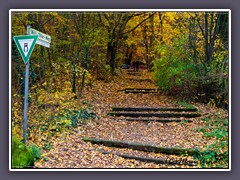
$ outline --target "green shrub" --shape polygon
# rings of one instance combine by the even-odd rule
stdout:
[[[194,90],[194,84],[192,83],[197,77],[196,67],[186,47],[187,38],[181,37],[180,39],[176,39],[174,40],[172,45],[161,45],[158,50],[160,54],[160,58],[155,60],[154,63],[154,74],[157,81],[157,85],[158,85],[160,89],[172,95],[175,93],[179,95],[179,91],[182,95],[188,94],[193,88]]]
[[[42,150],[43,149],[38,147],[34,144],[33,144],[29,146],[29,149],[33,152],[34,156],[34,159],[35,161],[41,159]]]
[[[66,119],[70,122],[68,123],[60,123],[63,125],[67,126],[71,126],[75,128],[76,128],[78,124],[80,125],[85,123],[90,119],[92,118],[93,120],[96,116],[96,114],[92,112],[90,112],[86,109],[78,110],[72,110],[66,109],[61,113],[57,114],[57,116],[55,118],[56,121],[61,121]],[[65,120],[64,122],[66,122]]]
[[[228,162],[229,160],[227,146],[228,148],[228,143],[223,141],[224,142],[219,142],[213,143],[206,148],[206,150],[200,152],[199,150],[195,150],[194,153],[194,158],[199,160],[200,162],[201,167],[206,168],[227,168],[228,166]]]
[[[196,150],[194,153],[194,158],[198,159],[200,162],[201,167],[206,168],[227,168],[228,166],[229,157],[228,148],[228,119],[226,118],[221,117],[221,114],[215,116],[213,115],[200,119],[205,122],[206,126],[199,128],[196,129],[197,132],[201,132],[203,133],[203,137],[207,139],[211,138],[215,138],[217,140],[205,148],[205,150],[200,152],[201,151]]]
[[[15,137],[12,137],[12,165],[11,163],[12,168],[26,168],[34,166],[34,154],[31,150],[30,148],[29,148],[21,142]]]

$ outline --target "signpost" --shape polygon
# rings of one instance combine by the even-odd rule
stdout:
[[[30,35],[36,35],[37,33],[38,37],[37,44],[50,48],[51,38],[49,35],[43,33],[32,28],[30,28]]]
[[[27,125],[28,97],[29,77],[29,71],[30,61],[30,57],[35,46],[35,44],[39,44],[49,48],[50,47],[51,37],[38,31],[31,28],[30,29],[30,25],[28,25],[27,28],[27,35],[21,36],[14,36],[13,38],[15,42],[23,60],[26,65],[25,76],[25,83],[24,102],[24,114],[23,133],[23,143],[26,144]]]
[[[38,38],[38,35],[27,35],[23,36],[16,36],[13,38],[16,44],[18,49],[25,64],[27,64],[31,55],[32,52],[34,48]]]

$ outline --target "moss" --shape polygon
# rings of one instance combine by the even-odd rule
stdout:
[[[15,137],[13,137],[12,140],[12,168],[28,168],[33,166],[34,164],[34,155],[32,151],[25,145],[21,142]]]

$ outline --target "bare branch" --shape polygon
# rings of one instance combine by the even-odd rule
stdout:
[[[197,16],[195,16],[198,23],[198,25],[202,33],[202,35],[203,35],[205,40],[207,41],[207,39],[206,34],[205,34],[200,22],[200,21],[196,13],[194,14]]]
[[[121,33],[123,34],[126,34],[132,31],[133,31],[143,23],[154,15],[156,12],[154,12],[154,13],[150,15],[146,18],[140,22],[140,23],[130,30],[126,32]]]

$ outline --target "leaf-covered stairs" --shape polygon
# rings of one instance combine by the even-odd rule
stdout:
[[[176,108],[160,107],[156,108],[146,107],[145,108],[141,107],[113,107],[111,112],[107,114],[114,117],[121,117],[128,121],[147,121],[168,122],[179,122],[183,121],[188,122],[192,122],[192,120],[188,118],[190,118],[199,117],[200,115],[197,108],[193,107],[194,108]]]
[[[198,161],[184,159],[182,156],[192,156],[195,149],[178,148],[174,147],[168,148],[170,147],[163,147],[140,143],[111,140],[85,137],[83,140],[90,143],[95,144],[103,145],[108,147],[112,147],[116,151],[112,151],[98,150],[104,154],[111,154],[119,156],[126,159],[134,159],[139,161],[150,162],[158,164],[175,164],[179,165],[196,166]],[[180,122],[185,123],[187,122],[190,123],[193,121],[191,118],[198,117],[201,115],[196,107],[186,108],[180,108],[176,107],[172,108],[168,107],[134,107],[112,107],[111,111],[107,114],[112,117],[113,120],[127,121],[146,122],[153,122],[151,121],[162,123]],[[123,153],[118,152],[117,148],[123,148],[130,149],[138,151],[143,151],[151,153],[158,153],[176,155],[177,158],[173,159],[165,157],[159,158],[155,158],[139,156]]]
[[[124,140],[117,137],[107,139],[105,138],[91,136],[95,138],[86,137],[81,140],[99,145],[99,148],[95,149],[103,154],[111,155],[115,155],[121,157],[125,159],[134,159],[138,161],[149,162],[157,164],[167,164],[184,165],[189,166],[196,167],[198,163],[192,156],[195,150],[195,149],[179,147],[180,146],[161,146],[153,145],[150,141],[148,145],[146,142],[142,142],[135,137],[135,141]],[[107,113],[109,121],[120,121],[132,123],[131,126],[134,126],[135,123],[156,123],[156,126],[168,123],[171,127],[171,123],[180,123],[184,125],[184,123],[192,123],[196,117],[201,116],[200,112],[195,106],[185,107],[165,107],[127,106],[120,106],[118,107],[112,107],[110,111]],[[125,92],[121,95],[125,96],[138,97],[142,94],[153,96],[159,92],[157,88],[145,87],[138,86],[142,83],[150,82],[139,76],[143,76],[140,72],[127,71],[128,80],[139,83],[137,88],[126,88],[118,91]],[[128,136],[134,135],[137,132],[131,132],[127,129]],[[141,137],[144,133],[139,133]],[[165,130],[167,134],[169,130]],[[132,75],[132,79],[128,79],[130,78]],[[104,147],[109,147],[105,149]]]

